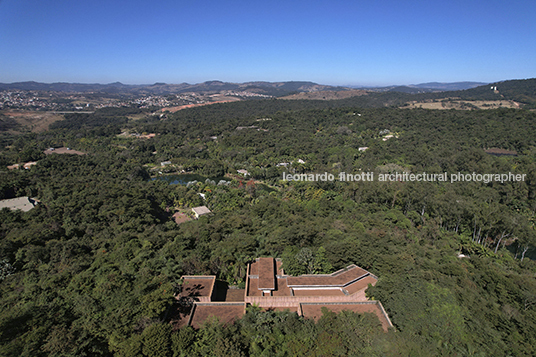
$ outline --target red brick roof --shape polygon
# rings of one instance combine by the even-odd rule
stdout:
[[[350,311],[361,314],[366,313],[372,313],[376,315],[380,321],[384,330],[387,330],[392,325],[381,304],[377,301],[368,301],[364,302],[352,302],[330,303],[301,303],[301,307],[302,315],[307,318],[312,318],[316,320],[320,319],[322,316],[322,306],[336,313],[343,311]]]
[[[275,262],[273,258],[258,258],[256,262],[252,264],[257,264],[258,268],[258,274],[259,278],[258,285],[258,289],[265,290],[275,290]]]
[[[332,274],[304,275],[295,277],[282,275],[281,264],[280,260],[275,260],[276,267],[274,267],[274,258],[259,258],[250,265],[248,277],[248,287],[246,292],[246,296],[262,296],[262,290],[272,290],[271,296],[324,296],[351,295],[359,291],[367,288],[369,284],[375,285],[377,278],[369,273],[365,270],[354,265],[351,265]],[[306,291],[301,291],[307,288],[311,288]],[[331,288],[342,288],[343,290]],[[278,277],[275,276],[276,272],[276,268]],[[290,291],[294,289],[294,294]]]
[[[282,261],[280,259],[276,259],[276,265],[277,275],[281,276],[285,274],[284,273],[282,266]]]
[[[355,265],[351,265],[332,274],[316,275],[286,276],[281,268],[281,261],[273,258],[258,258],[249,265],[246,281],[246,290],[227,291],[224,295],[214,292],[215,286],[215,276],[184,276],[183,292],[177,297],[179,304],[185,305],[184,298],[193,305],[191,312],[185,318],[186,310],[177,316],[178,326],[188,325],[199,328],[206,319],[216,315],[222,323],[227,323],[243,315],[247,304],[256,304],[266,310],[287,310],[294,311],[303,316],[317,319],[321,317],[321,308],[325,306],[335,312],[348,310],[360,313],[370,312],[377,315],[384,329],[392,326],[387,315],[378,301],[368,301],[365,291],[369,284],[375,285],[377,278],[365,270]],[[270,294],[263,294],[265,290],[270,290]]]
[[[215,276],[182,276],[183,280],[182,291],[179,297],[191,297],[195,299],[201,297],[211,298],[214,287],[215,281]]]
[[[294,296],[345,296],[344,292],[340,289],[300,289],[298,290],[293,290]]]
[[[289,276],[287,279],[289,287],[320,286],[335,286],[342,287],[368,274],[368,272],[354,265],[350,266],[328,275],[303,275],[295,277]]]
[[[363,289],[367,288],[369,284],[374,285],[376,284],[377,280],[375,277],[369,275],[361,279],[360,279],[349,285],[344,287],[344,290],[346,290],[348,294],[353,294]]]
[[[276,289],[272,291],[272,295],[275,296],[290,296],[291,294],[290,288],[288,288],[287,283],[287,279],[285,278],[277,278],[276,280],[277,284],[276,285]]]
[[[225,301],[230,302],[244,302],[245,293],[245,289],[228,289],[226,293]]]
[[[275,307],[263,308],[264,311],[287,311],[298,313],[298,306],[292,306],[290,307]]]
[[[196,329],[201,327],[206,320],[212,316],[216,317],[220,323],[229,323],[239,318],[245,314],[246,303],[219,303],[211,302],[209,303],[196,303],[194,306],[190,315],[189,325]]]

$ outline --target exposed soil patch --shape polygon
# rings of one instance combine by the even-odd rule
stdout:
[[[227,99],[223,100],[220,100],[211,102],[196,104],[191,104],[174,107],[168,107],[161,109],[162,113],[167,111],[173,113],[184,109],[203,106],[215,104],[220,103],[224,103],[231,102],[240,101],[240,99],[235,97],[224,97]]]
[[[62,154],[81,155],[85,155],[85,153],[65,147],[61,147],[59,148],[50,148],[44,151],[44,152],[46,155],[55,154]]]
[[[518,153],[515,151],[498,148],[490,148],[484,151],[486,152],[486,153],[491,155],[500,156],[517,156]]]
[[[180,224],[191,220],[191,219],[186,213],[182,212],[176,212],[172,217],[177,224]]]
[[[55,122],[64,119],[63,115],[52,112],[21,111],[6,111],[1,113],[2,114],[13,119],[20,125],[25,129],[34,132],[42,132],[48,130],[50,125]]]

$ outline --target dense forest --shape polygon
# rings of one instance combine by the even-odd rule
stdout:
[[[367,100],[364,96],[335,101],[256,100],[212,105],[163,114],[135,108],[103,108],[92,114],[71,114],[45,132],[0,135],[0,199],[33,196],[41,202],[28,212],[0,210],[0,355],[11,356],[292,356],[528,356],[536,354],[536,263],[531,259],[536,242],[536,113],[527,109],[453,110],[398,109],[400,94],[386,92]],[[368,288],[367,297],[381,301],[395,327],[384,333],[375,315],[325,312],[317,323],[289,312],[263,312],[253,305],[242,318],[227,326],[210,319],[202,329],[175,329],[170,321],[182,275],[212,274],[228,285],[244,286],[245,266],[255,258],[265,256],[281,257],[289,274],[328,273],[354,263],[380,277],[376,286]],[[524,180],[436,182],[385,181],[285,181],[282,173],[326,173],[334,174],[387,173],[507,174],[524,175]],[[151,179],[163,171],[192,172],[211,178],[228,175],[229,186],[207,180],[184,186]],[[171,217],[175,210],[205,204],[214,214],[177,225]],[[45,148],[70,147],[87,155],[44,155]],[[7,170],[8,165],[36,160],[37,164],[26,170]],[[485,152],[491,148],[505,149],[517,155],[494,156]],[[145,119],[131,120],[128,115],[146,113]],[[149,139],[124,133],[156,134]],[[241,179],[236,170],[247,170],[250,176]]]

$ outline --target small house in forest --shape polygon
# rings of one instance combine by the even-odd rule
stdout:
[[[192,208],[192,210],[196,219],[199,219],[200,216],[207,215],[211,213],[211,211],[205,206],[200,206]]]
[[[37,205],[38,201],[35,199],[28,197],[17,197],[19,198],[14,198],[10,199],[0,200],[0,210],[4,208],[8,208],[12,210],[21,210],[25,212],[29,211]]]

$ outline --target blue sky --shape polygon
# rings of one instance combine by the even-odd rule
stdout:
[[[431,81],[447,82],[462,81],[493,81],[536,77],[536,0],[478,0],[422,1],[410,0],[294,1],[176,0],[130,1],[102,0],[0,0],[0,82],[9,83],[19,81],[101,83],[120,82],[129,84],[174,83],[196,83],[215,79],[229,82],[306,80],[323,84],[346,85],[370,85],[413,84]]]

